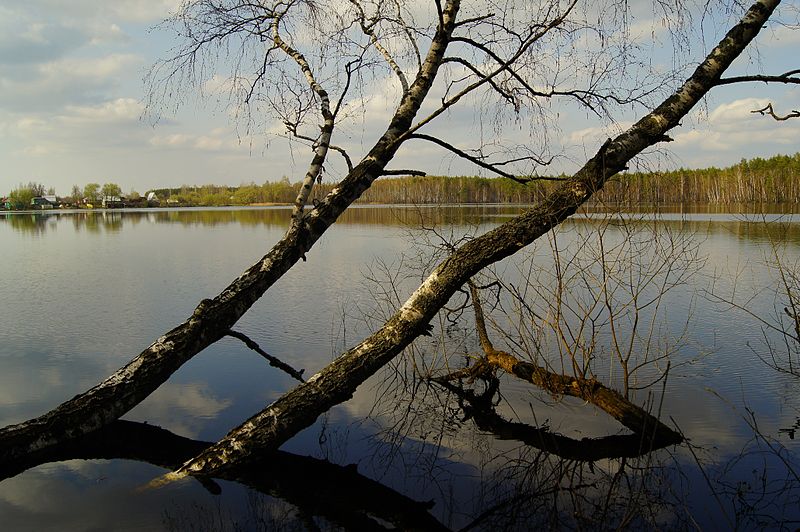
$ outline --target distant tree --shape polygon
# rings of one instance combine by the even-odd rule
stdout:
[[[97,183],[89,183],[84,187],[83,196],[87,199],[92,203],[97,202],[99,195],[100,185]]]
[[[34,197],[44,196],[46,192],[45,186],[43,184],[32,181],[30,181],[25,188],[31,191]]]
[[[13,208],[19,210],[29,208],[32,199],[41,194],[36,194],[30,183],[27,185],[20,184],[19,187],[11,191],[9,198]]]
[[[78,203],[82,197],[82,192],[81,188],[77,185],[73,185],[72,187],[71,196],[72,203]]]
[[[136,190],[132,188],[128,195],[129,198],[132,199],[139,199],[141,196]]]
[[[122,191],[120,186],[115,183],[107,183],[102,186],[101,195],[104,197],[117,197],[121,196]]]

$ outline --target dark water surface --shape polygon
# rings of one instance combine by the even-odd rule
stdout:
[[[627,352],[629,397],[683,433],[689,442],[632,458],[609,458],[591,462],[562,458],[509,434],[491,434],[456,397],[417,377],[463,367],[466,355],[479,352],[470,309],[440,315],[431,335],[358,389],[356,396],[289,441],[269,465],[208,485],[189,479],[156,489],[139,489],[164,472],[163,464],[222,436],[293,386],[293,382],[235,339],[226,338],[185,364],[169,381],[123,419],[133,422],[108,439],[65,451],[59,460],[4,473],[0,486],[0,530],[255,530],[319,528],[434,527],[489,529],[575,528],[797,528],[800,524],[800,459],[795,430],[800,430],[800,380],[796,345],[769,326],[790,328],[783,279],[796,291],[800,227],[790,215],[679,214],[578,217],[525,252],[492,268],[504,289],[487,289],[483,297],[495,346],[556,371],[573,374],[575,367],[622,391],[626,383],[623,358]],[[290,218],[287,208],[228,209],[0,214],[0,427],[34,417],[98,383],[187,316],[202,298],[213,297],[280,239]],[[489,206],[424,208],[372,207],[351,209],[296,266],[263,297],[236,326],[272,354],[311,375],[374,329],[419,283],[444,247],[439,237],[453,241],[497,225],[522,208]],[[503,375],[495,411],[505,419],[578,439],[628,433],[618,423],[590,404],[552,395]],[[466,298],[457,294],[448,307],[455,310]]]

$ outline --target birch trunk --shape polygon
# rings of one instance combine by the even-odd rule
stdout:
[[[460,0],[449,0],[446,5],[441,24],[434,37],[422,68],[408,92],[402,99],[387,129],[368,154],[324,200],[298,223],[293,222],[286,234],[263,258],[247,270],[214,299],[203,300],[188,319],[159,338],[125,366],[91,389],[67,401],[40,417],[0,429],[0,464],[26,454],[91,432],[119,418],[146,398],[187,361],[195,355],[224,336],[247,310],[284,274],[298,261],[337,219],[380,175],[399,147],[402,133],[407,131],[432,85],[443,58],[454,27]]]
[[[242,464],[278,447],[301,430],[311,425],[318,416],[334,406],[351,398],[357,387],[397,355],[418,336],[427,331],[428,323],[458,289],[483,268],[515,253],[565,220],[612,176],[625,168],[628,162],[646,148],[666,139],[666,135],[714,85],[716,81],[758,33],[780,0],[759,0],[753,4],[739,23],[733,27],[676,92],[625,132],[613,139],[609,139],[586,165],[529,211],[460,247],[444,260],[396,313],[377,331],[315,375],[230,432],[227,436],[161,481],[167,481],[187,475],[218,475],[232,464]],[[324,221],[323,210],[309,222],[311,227]]]

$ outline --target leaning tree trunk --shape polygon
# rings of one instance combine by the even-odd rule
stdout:
[[[612,176],[626,168],[627,163],[646,148],[669,139],[666,135],[715,84],[718,79],[758,33],[778,4],[780,0],[757,0],[677,91],[621,135],[607,141],[593,158],[571,178],[545,197],[537,206],[491,231],[464,244],[443,261],[384,326],[315,375],[230,432],[226,437],[162,479],[166,481],[188,475],[214,475],[224,471],[229,464],[240,464],[256,458],[260,453],[277,448],[333,406],[349,399],[360,384],[386,364],[428,328],[428,323],[458,289],[483,268],[515,253],[565,220]]]
[[[301,259],[310,248],[352,203],[379,177],[402,143],[402,134],[408,130],[435,79],[454,28],[460,0],[448,0],[439,25],[419,74],[404,95],[386,131],[367,155],[326,197],[318,206],[302,217],[297,212],[288,232],[263,258],[247,270],[214,299],[204,299],[187,320],[158,339],[129,363],[101,383],[39,417],[0,429],[0,463],[93,431],[121,417],[146,398],[192,357],[224,336],[246,311],[284,274]],[[318,163],[316,155],[311,167]]]

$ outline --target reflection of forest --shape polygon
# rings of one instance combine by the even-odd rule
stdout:
[[[77,231],[85,230],[91,233],[121,231],[126,224],[138,224],[142,222],[196,226],[213,226],[233,224],[287,228],[291,210],[285,208],[164,209],[137,211],[78,211],[35,213],[5,213],[0,220],[6,222],[16,231],[32,234],[42,234],[61,220],[69,220]],[[651,211],[644,210],[638,214],[630,213],[625,215],[626,220],[658,224],[664,227],[700,235],[735,235],[743,241],[778,241],[786,243],[800,243],[800,224],[792,223],[791,215],[773,216],[770,220],[778,223],[763,223],[762,216],[753,214],[727,215],[718,220],[692,218],[693,214],[717,214],[718,210],[698,205],[691,208],[684,206],[659,210],[666,217],[653,219]],[[338,223],[417,228],[423,226],[451,225],[464,226],[486,223],[497,223],[524,210],[524,206],[478,205],[447,205],[443,206],[394,206],[356,207],[345,212]],[[590,215],[590,219],[607,219],[606,209],[584,209],[583,214]],[[565,223],[586,223],[586,221],[574,219]],[[686,219],[681,219],[681,214],[687,214]]]

